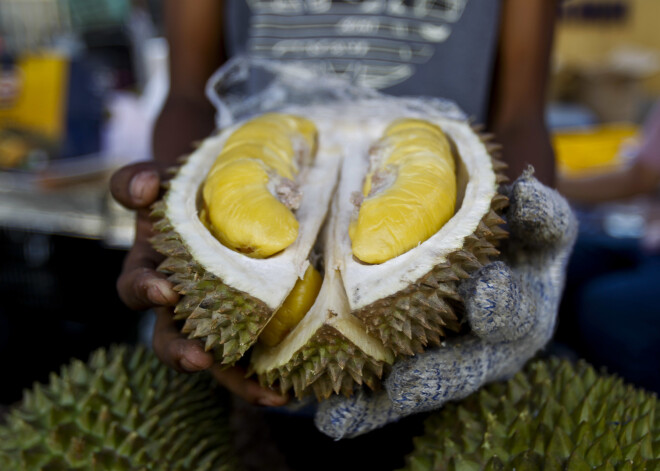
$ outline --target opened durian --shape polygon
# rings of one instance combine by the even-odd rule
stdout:
[[[98,349],[87,364],[77,360],[63,367],[59,375],[52,374],[48,385],[35,384],[33,389],[25,392],[22,402],[9,411],[4,425],[0,425],[0,468],[4,471],[37,470],[117,470],[228,471],[242,468],[235,453],[230,431],[228,410],[218,396],[210,375],[185,375],[174,372],[161,363],[153,353],[142,348],[114,347],[108,350]]]
[[[415,449],[406,459],[407,471],[455,470],[660,470],[660,417],[655,396],[625,383],[615,376],[599,374],[595,369],[583,361],[573,364],[565,360],[552,359],[533,362],[506,383],[493,383],[461,402],[447,404],[425,421],[425,434],[414,439]]]
[[[496,192],[503,164],[491,158],[492,147],[484,142],[467,122],[410,110],[397,101],[365,101],[293,109],[280,113],[268,113],[237,124],[204,141],[176,173],[163,200],[154,207],[157,234],[153,241],[155,248],[167,256],[161,267],[183,296],[175,311],[177,319],[184,320],[183,333],[202,340],[223,364],[232,365],[250,351],[250,366],[264,385],[277,387],[284,392],[292,388],[298,398],[313,391],[319,399],[334,393],[351,394],[358,383],[376,387],[385,367],[401,355],[410,355],[440,344],[448,331],[459,331],[462,324],[456,283],[498,254],[494,245],[504,234],[497,211],[506,206],[506,198]]]

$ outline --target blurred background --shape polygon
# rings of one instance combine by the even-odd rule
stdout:
[[[132,215],[112,201],[106,188],[110,174],[123,164],[150,158],[150,131],[168,87],[167,46],[163,39],[159,0],[0,0],[0,300],[0,357],[4,359],[0,405],[18,401],[24,388],[47,379],[48,373],[73,356],[84,358],[96,347],[122,341],[148,341],[149,314],[129,312],[116,297],[115,284],[123,257],[133,238]],[[660,391],[660,146],[649,156],[647,135],[660,135],[660,113],[654,123],[652,111],[660,95],[660,2],[645,0],[569,0],[562,3],[557,29],[547,119],[557,155],[560,189],[570,199],[581,221],[580,238],[571,265],[553,352],[582,357],[643,387]]]

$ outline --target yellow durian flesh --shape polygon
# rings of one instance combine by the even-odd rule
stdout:
[[[317,152],[318,132],[315,124],[310,120],[298,115],[285,114],[279,113],[266,113],[258,118],[265,124],[283,127],[289,132],[294,129],[298,136],[304,143],[308,150],[308,154],[312,156]]]
[[[265,258],[282,251],[292,244],[297,238],[299,225],[291,209],[280,201],[273,191],[283,179],[294,180],[299,171],[299,161],[310,160],[316,148],[316,128],[312,122],[304,118],[290,115],[270,113],[249,121],[234,131],[226,141],[211,169],[202,189],[203,206],[200,211],[200,217],[208,229],[227,247],[255,258]]]
[[[376,151],[383,153],[380,164],[371,169],[365,180],[363,191],[365,198],[361,205],[357,218],[350,223],[349,230],[353,254],[360,261],[373,264],[383,263],[410,250],[437,232],[454,214],[457,192],[455,162],[447,139],[437,126],[423,121],[410,119],[396,122],[387,128]],[[393,182],[386,189],[373,193],[373,179],[377,171],[394,175]]]
[[[283,250],[294,242],[297,237],[299,224],[294,215],[287,207],[271,194],[268,189],[269,175],[261,162],[250,159],[231,161],[208,176],[202,192],[205,205],[205,213],[213,234],[227,247],[255,258],[264,258]]]
[[[263,143],[247,142],[242,142],[237,145],[229,146],[225,146],[221,154],[214,164],[209,174],[222,167],[227,163],[237,160],[244,159],[252,159],[259,160],[264,163],[266,167],[273,170],[282,177],[294,180],[298,170],[283,156],[287,155],[277,147]]]
[[[286,336],[289,332],[295,328],[312,306],[321,288],[322,280],[321,275],[311,264],[307,269],[303,278],[298,281],[289,295],[288,295],[283,304],[275,313],[273,317],[262,331],[259,337],[259,341],[269,347],[277,346]]]

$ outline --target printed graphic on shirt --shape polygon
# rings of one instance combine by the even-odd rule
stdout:
[[[341,75],[358,84],[376,88],[387,88],[403,82],[414,74],[416,66],[429,62],[437,45],[447,40],[452,32],[452,26],[460,19],[469,0],[247,0],[252,12],[250,50],[256,57],[290,61],[303,61],[320,72]]]

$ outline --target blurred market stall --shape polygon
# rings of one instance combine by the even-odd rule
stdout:
[[[119,300],[114,287],[126,249],[133,242],[133,214],[117,205],[109,195],[108,180],[113,171],[126,162],[148,158],[149,128],[145,97],[154,97],[153,77],[167,51],[158,37],[157,3],[123,0],[1,0],[0,5],[0,297],[0,354],[14,360],[5,366],[11,379],[0,396],[0,404],[15,400],[25,385],[46,379],[47,370],[73,356],[82,357],[99,345],[136,339],[140,316],[127,310]],[[166,86],[160,78],[157,95],[163,95]]]

